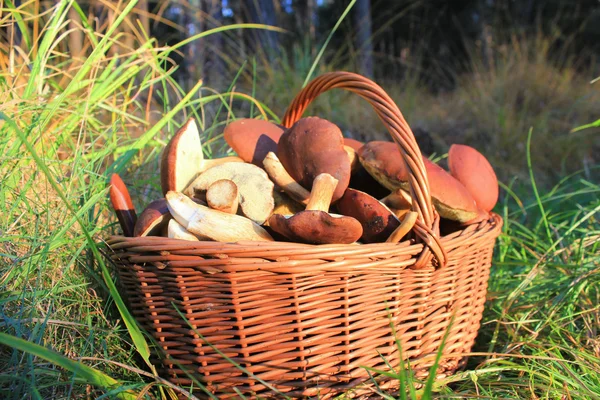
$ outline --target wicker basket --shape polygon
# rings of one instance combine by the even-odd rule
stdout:
[[[411,130],[391,98],[375,83],[359,75],[343,72],[323,74],[310,83],[294,100],[283,119],[283,125],[289,127],[300,118],[311,101],[328,89],[341,88],[358,94],[370,103],[399,147],[409,168],[413,208],[420,215],[410,238],[398,244],[382,243],[358,245],[310,245],[281,242],[241,242],[237,243],[193,242],[155,237],[132,238],[119,236],[110,238],[111,258],[117,266],[123,292],[135,317],[159,344],[154,361],[165,376],[175,383],[196,388],[194,395],[203,396],[194,379],[221,398],[237,397],[234,387],[246,396],[278,397],[274,389],[291,397],[331,396],[371,379],[364,366],[387,370],[400,364],[400,357],[390,325],[392,320],[403,352],[417,375],[424,377],[433,363],[446,330],[451,327],[438,374],[447,375],[460,367],[462,353],[469,352],[477,334],[484,305],[493,248],[502,226],[502,219],[493,213],[491,219],[439,237],[439,217],[432,206],[423,161]],[[393,380],[381,384],[394,385]]]

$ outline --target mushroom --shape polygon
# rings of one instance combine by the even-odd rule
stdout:
[[[397,152],[397,148],[393,148],[389,145],[397,146],[392,142],[379,142],[375,141],[366,144],[356,149],[360,165],[353,170],[350,182],[349,187],[365,192],[376,198],[381,198],[389,194],[390,189],[380,183],[379,180],[373,177],[377,175],[377,171],[369,170],[365,164],[371,158],[375,158],[377,154],[373,155],[378,149],[378,143],[385,143],[383,154],[390,151],[387,147],[389,146],[390,149]],[[374,161],[375,165],[387,165],[391,162],[395,164],[398,160],[385,160],[385,163],[383,162]]]
[[[443,169],[425,157],[422,157],[427,175],[433,204],[441,217],[461,222],[465,222],[477,217],[477,207],[473,198],[469,192],[462,184]],[[361,163],[372,176],[385,187],[392,191],[396,191],[400,189],[409,190],[409,173],[398,148],[394,142],[380,142],[376,141],[367,143],[358,152]]]
[[[408,193],[402,189],[398,189],[379,200],[386,206],[399,218],[403,217],[406,213],[410,211],[412,203],[412,199]]]
[[[216,181],[209,186],[206,192],[206,198],[208,206],[213,209],[232,214],[236,214],[239,202],[238,199],[238,189],[236,184],[232,180],[226,179],[222,179]]]
[[[196,192],[206,191],[215,182],[222,179],[227,179],[233,181],[237,187],[239,199],[239,206],[243,215],[260,225],[264,223],[271,214],[274,207],[273,191],[274,185],[264,170],[252,164],[246,163],[226,163],[211,168],[199,175],[185,191],[186,194],[192,195]]]
[[[198,174],[214,166],[227,162],[244,162],[240,157],[227,157],[209,160],[204,159],[199,133],[195,120],[191,117],[178,131],[169,142],[162,153],[160,170],[161,184],[163,195],[169,190],[178,191],[183,191]]]
[[[397,189],[385,197],[379,200],[384,204],[390,208],[395,209],[403,209],[410,208],[412,204],[412,199],[406,191],[402,189]]]
[[[224,139],[243,161],[256,165],[260,167],[264,158],[268,152],[277,150],[277,144],[284,131],[282,127],[264,120],[252,119],[239,119],[227,125],[223,133]]]
[[[359,160],[368,173],[382,185],[390,191],[394,191],[401,188],[408,189],[408,185],[409,173],[402,158],[396,142],[373,141],[366,144],[358,150]]]
[[[134,232],[133,236],[137,237],[144,236],[162,236],[164,233],[171,216],[165,199],[161,198],[150,203],[143,211],[138,218],[134,228]]]
[[[169,191],[166,196],[167,205],[173,218],[188,231],[198,236],[221,242],[234,242],[246,240],[253,241],[273,241],[273,239],[264,228],[247,218],[238,215],[225,213],[220,211],[211,209],[202,205],[198,204],[182,193]]]
[[[427,173],[432,202],[441,217],[456,221],[463,223],[471,220],[477,217],[478,209],[474,199],[466,188],[455,178],[439,166],[424,157],[424,161]]]
[[[401,224],[396,228],[388,238],[385,242],[392,243],[397,243],[412,229],[416,222],[418,217],[418,213],[413,211],[409,211],[404,217]]]
[[[290,175],[283,166],[281,162],[275,153],[269,152],[263,161],[263,167],[273,182],[287,193],[290,197],[298,202],[306,205],[310,196],[310,192],[303,187],[296,181]]]
[[[440,222],[440,235],[444,236],[448,235],[457,231],[465,229],[468,225],[478,224],[484,221],[489,221],[491,217],[490,213],[478,207],[477,213],[475,217],[467,221],[463,222],[456,221],[448,219],[442,219]]]
[[[185,228],[174,219],[170,219],[168,225],[168,238],[171,238],[192,241],[199,241],[200,239],[195,235],[186,230]]]
[[[322,173],[328,173],[338,180],[338,184],[333,194],[332,203],[342,197],[349,183],[351,172],[351,165],[344,147],[343,137],[339,128],[329,121],[316,117],[307,117],[299,120],[281,136],[277,149],[277,155],[285,169],[293,179],[305,188],[310,190],[316,176]]]
[[[338,180],[328,174],[324,173],[316,177],[312,186],[312,190],[308,204],[305,210],[291,216],[274,214],[268,219],[269,227],[274,231],[293,241],[314,244],[349,244],[357,241],[361,236],[363,231],[360,222],[351,217],[333,214],[329,214],[328,211]]]
[[[488,212],[492,210],[497,202],[499,194],[498,180],[492,166],[486,158],[479,152],[470,146],[453,144],[450,148],[448,155],[448,165],[452,176],[464,185],[466,189],[470,192],[479,208]]]
[[[346,146],[350,147],[356,151],[357,151],[365,144],[355,139],[349,138],[344,138],[343,141],[345,146]]]
[[[362,167],[359,160],[357,152],[355,149],[349,146],[345,145],[344,148],[347,154],[350,164],[351,170],[351,174],[355,174]]]
[[[137,219],[137,215],[128,190],[126,186],[118,174],[114,173],[111,177],[110,184],[110,199],[120,225],[123,231],[124,235],[129,237],[133,236],[134,229]]]
[[[304,208],[302,205],[295,201],[284,192],[281,192],[277,190],[274,190],[274,200],[275,206],[272,214],[281,214],[286,215],[295,214],[303,210]]]
[[[354,189],[349,188],[342,197],[336,204],[338,211],[344,215],[353,217],[361,223],[363,231],[361,241],[365,243],[384,242],[390,235],[401,223],[391,210],[379,201],[368,194]]]

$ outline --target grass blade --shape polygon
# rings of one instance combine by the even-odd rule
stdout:
[[[533,170],[531,156],[531,141],[532,133],[533,129],[531,127],[528,134],[527,143],[527,163],[531,182],[535,197],[539,208],[541,213],[541,217],[545,227],[548,239],[552,241],[552,236],[544,207],[539,194],[535,180]]]
[[[121,384],[120,382],[98,370],[76,361],[70,359],[62,355],[37,344],[4,333],[0,333],[0,343],[6,346],[25,352],[44,359],[73,373],[83,378],[91,384],[106,389],[113,389]],[[129,392],[115,393],[118,398],[128,400],[135,400],[136,396]]]
[[[85,222],[81,217],[74,209],[57,183],[55,178],[49,170],[47,166],[39,156],[27,138],[17,126],[13,120],[7,117],[4,113],[0,112],[0,118],[6,121],[10,125],[29,152],[36,163],[38,168],[43,172],[51,186],[56,192],[70,212],[74,215],[80,225],[94,256],[100,266],[102,271],[102,275],[112,297],[121,315],[138,352],[149,366],[150,364],[149,359],[150,353],[149,348],[140,329],[132,315],[128,311],[112,280],[109,272],[95,243],[87,229]]]

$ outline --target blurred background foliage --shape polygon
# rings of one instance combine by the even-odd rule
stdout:
[[[565,174],[580,169],[588,170],[598,163],[598,128],[571,133],[572,128],[598,119],[600,100],[598,86],[589,83],[599,72],[597,56],[600,50],[600,4],[595,0],[358,0],[331,39],[314,75],[331,70],[351,70],[373,78],[396,100],[412,127],[425,154],[444,154],[451,143],[466,143],[478,148],[496,164],[501,179],[526,175],[525,138],[529,128],[533,128],[532,156],[535,167],[542,175],[542,182],[552,183]],[[221,93],[231,86],[242,92],[253,95],[280,116],[302,85],[316,56],[350,1],[343,0],[141,0],[127,17],[110,52],[132,52],[150,37],[155,38],[158,46],[172,46],[198,33],[237,23],[257,23],[284,28],[284,33],[260,30],[233,30],[194,40],[169,53],[168,67],[184,93],[202,79],[204,92]],[[365,103],[345,93],[331,93],[309,111],[336,122],[348,136],[363,140],[388,140],[385,130]],[[101,32],[109,27],[125,1],[89,0],[79,2],[88,22]],[[81,59],[92,50],[81,28],[81,16],[71,9],[68,47],[63,50],[76,59]],[[202,109],[206,126],[219,131],[231,114],[218,112],[223,108],[214,103]],[[42,18],[24,23],[42,25],[53,2],[17,0],[15,6],[33,13],[41,10]],[[16,41],[27,52],[28,41],[18,29],[3,28],[3,42]],[[167,99],[156,97],[156,92],[144,91],[139,97],[150,96],[155,110],[162,110]],[[249,116],[252,106],[244,101],[240,116]],[[226,152],[221,144],[215,152]]]

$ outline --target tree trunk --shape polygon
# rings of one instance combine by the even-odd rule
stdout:
[[[310,39],[312,44],[314,44],[316,36],[315,19],[316,19],[315,10],[315,0],[302,0],[297,2],[297,28],[299,33],[308,33]]]
[[[373,56],[373,47],[371,38],[372,32],[370,10],[370,0],[358,0],[355,4],[353,12],[354,18],[354,25],[358,29],[355,38],[355,46],[357,50],[358,68],[359,73],[367,77],[372,78],[374,73]]]
[[[185,46],[182,66],[184,83],[183,87],[188,90],[195,85],[198,80],[202,78],[202,70],[204,63],[204,47],[201,40],[195,40]],[[185,36],[186,38],[202,32],[205,28],[204,19],[202,16],[202,0],[189,0],[190,9],[183,9],[180,14],[181,26],[185,27]]]
[[[204,74],[207,81],[207,85],[220,92],[225,89],[225,64],[223,60],[223,33],[211,34],[205,38],[207,54],[205,59],[204,70]],[[207,0],[207,7],[206,14],[208,17],[208,23],[204,24],[207,30],[222,26],[223,22],[222,11],[222,0]]]

